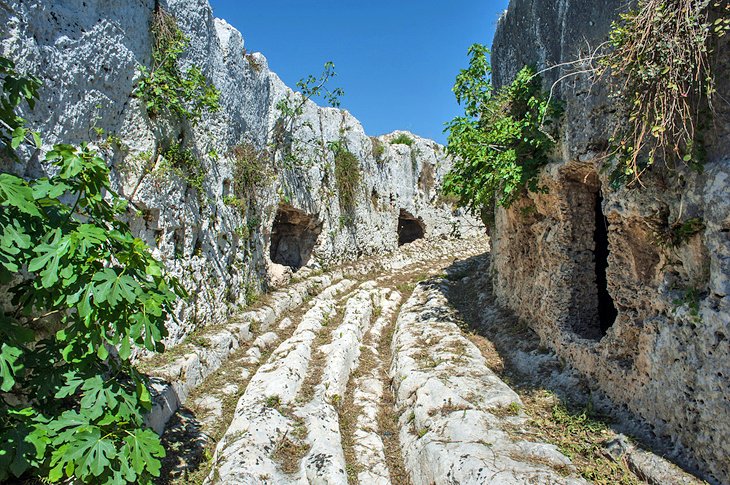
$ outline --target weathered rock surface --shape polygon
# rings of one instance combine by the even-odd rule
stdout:
[[[400,438],[406,467],[412,471],[411,478],[415,485],[458,483],[462,484],[585,483],[582,479],[566,477],[561,467],[570,467],[570,461],[552,445],[514,441],[502,428],[507,420],[497,416],[512,405],[519,410],[522,406],[519,396],[490,370],[478,348],[463,335],[449,308],[449,304],[437,281],[419,285],[403,307],[397,321],[393,343],[395,351],[391,370],[399,414]],[[510,419],[518,421],[526,419],[523,414]]]
[[[381,413],[397,413],[403,464],[411,483],[584,483],[580,480],[564,476],[571,462],[552,445],[514,440],[501,428],[506,423],[524,422],[524,414],[505,418],[500,411],[521,399],[488,368],[479,350],[464,336],[451,315],[448,302],[436,283],[418,286],[394,322],[395,313],[401,301],[400,292],[389,287],[395,283],[392,275],[382,275],[376,280],[367,280],[348,293],[353,284],[345,279],[316,296],[291,337],[285,340],[255,373],[239,401],[227,431],[217,445],[212,469],[205,483],[237,484],[284,483],[344,484],[351,480],[362,484],[393,483],[382,438],[381,420],[391,419]],[[395,395],[395,409],[383,410],[384,376],[381,342],[386,327],[395,328],[392,344],[393,359],[391,374]],[[433,246],[392,259],[412,262],[399,273],[418,275],[437,267],[422,264],[439,253]],[[485,246],[475,241],[455,247],[460,255],[474,254]],[[372,274],[369,264],[359,263],[356,270],[361,275]]]
[[[383,359],[377,345],[380,341],[386,326],[390,324],[395,312],[402,300],[401,294],[397,291],[391,291],[390,295],[382,294],[379,306],[381,311],[379,316],[369,331],[365,341],[363,352],[370,352],[372,356],[371,364],[367,369],[363,369],[362,375],[355,379],[353,397],[353,401],[358,404],[360,412],[357,417],[353,439],[353,450],[359,471],[357,475],[358,482],[363,484],[386,485],[392,483],[386,460],[385,446],[382,438],[378,421],[379,408],[383,399],[384,387],[382,376],[385,372]]]
[[[564,395],[585,405],[592,398],[584,381],[554,354],[539,346],[539,339],[523,323],[495,304],[487,281],[479,277],[487,270],[488,246],[485,239],[419,241],[404,246],[387,258],[373,256],[311,278],[332,281],[264,327],[251,326],[252,336],[187,396],[190,409],[180,411],[162,437],[169,451],[165,474],[175,485],[203,481],[213,484],[359,483],[363,485],[423,483],[584,483],[580,474],[594,472],[595,457],[576,452],[581,462],[572,462],[557,451],[561,442],[539,431]],[[609,445],[622,438],[609,428],[596,436],[589,449],[607,447],[600,458],[612,456],[618,470],[614,477],[655,484],[669,473],[677,483],[694,485],[698,482],[650,452]],[[536,408],[532,402],[534,393],[553,396],[546,411]],[[206,341],[207,333],[200,333],[190,345],[198,346]]]
[[[493,286],[500,301],[528,322],[546,344],[590,379],[615,401],[646,421],[664,444],[666,454],[698,472],[711,483],[724,483],[730,480],[730,446],[724,437],[730,434],[730,216],[730,154],[727,136],[730,127],[725,104],[720,108],[715,131],[708,134],[708,158],[702,174],[680,168],[674,173],[658,167],[644,177],[644,188],[611,188],[607,171],[600,170],[616,118],[604,85],[585,74],[571,74],[587,66],[582,63],[557,67],[545,73],[545,88],[564,101],[566,113],[552,164],[545,168],[539,183],[548,188],[548,194],[533,194],[508,210],[498,209],[493,234]],[[625,1],[553,1],[513,0],[499,24],[492,55],[496,85],[506,85],[523,64],[535,64],[541,69],[573,61],[605,40],[612,20]],[[727,45],[718,48],[718,88],[722,98],[729,99]],[[674,245],[668,242],[670,234],[690,218],[699,218],[705,227]],[[606,283],[602,283],[596,265],[606,264]],[[615,320],[608,309],[612,304],[617,312]],[[562,76],[568,76],[556,86],[552,84]]]
[[[282,266],[321,266],[394,250],[398,244],[398,219],[403,209],[423,223],[426,237],[446,236],[455,230],[464,235],[479,232],[477,221],[459,214],[437,200],[436,190],[450,163],[439,144],[414,136],[413,146],[391,145],[392,134],[371,140],[351,113],[307,102],[292,126],[290,140],[268,159],[270,178],[257,190],[255,204],[243,215],[241,209],[224,203],[235,187],[231,149],[242,144],[260,152],[270,144],[279,114],[275,106],[282,98],[295,95],[269,70],[264,55],[246,52],[242,35],[225,21],[215,18],[207,0],[170,0],[162,3],[191,41],[183,56],[183,68],[195,63],[220,91],[221,111],[203,116],[196,126],[160,116],[150,119],[141,100],[131,95],[138,77],[138,66],[150,65],[152,49],[150,27],[155,1],[145,0],[139,2],[62,0],[6,1],[0,11],[0,22],[8,28],[0,44],[0,53],[17,61],[20,69],[37,75],[44,83],[36,109],[26,114],[33,128],[43,132],[46,151],[54,142],[79,143],[89,139],[103,147],[107,134],[119,138],[104,150],[113,166],[113,177],[118,191],[132,202],[131,226],[181,279],[191,295],[190,303],[181,303],[176,315],[169,323],[169,344],[177,344],[198,327],[223,323],[246,303],[246,299],[271,283],[284,284],[293,274]],[[341,207],[334,175],[334,156],[327,143],[338,142],[356,155],[362,175],[353,206],[346,215]],[[205,174],[200,194],[175,173],[161,168],[160,155],[174,141],[191,150]],[[292,229],[300,243],[292,246],[276,225],[277,213],[300,213]],[[37,153],[27,165],[2,167],[30,177],[46,173]],[[309,238],[296,230],[303,217]]]

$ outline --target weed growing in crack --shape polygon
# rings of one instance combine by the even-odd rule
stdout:
[[[204,201],[203,197],[204,191],[202,186],[206,176],[206,172],[201,162],[190,149],[182,147],[179,143],[173,142],[167,148],[162,151],[162,162],[157,166],[155,175],[159,178],[163,178],[172,173],[184,181],[186,185],[196,190],[200,203]]]
[[[354,220],[352,214],[355,210],[357,195],[359,190],[362,177],[362,173],[359,160],[342,142],[329,142],[329,148],[334,154],[335,167],[334,165],[335,179],[339,201],[340,208],[346,217],[345,225],[350,225]]]
[[[247,142],[243,142],[230,149],[229,155],[233,160],[233,191],[243,207],[255,202],[257,191],[261,189],[268,181],[271,175],[271,171],[269,167],[270,154],[265,150],[258,150],[253,143]]]
[[[264,403],[266,407],[271,408],[278,409],[281,405],[281,399],[279,395],[270,395],[272,396],[267,396]]]
[[[373,156],[375,160],[378,165],[383,165],[385,162],[384,156],[385,152],[385,146],[378,138],[374,137],[370,137],[372,145],[372,150]]]

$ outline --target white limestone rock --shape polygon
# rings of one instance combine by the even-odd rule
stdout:
[[[514,403],[521,406],[520,398],[488,368],[482,354],[461,332],[448,308],[448,302],[437,284],[420,284],[401,309],[393,339],[394,357],[390,372],[395,388],[396,404],[399,412],[400,440],[405,464],[414,485],[449,484],[522,484],[526,483],[577,484],[585,483],[582,479],[565,476],[543,463],[566,465],[570,462],[550,444],[514,442],[502,428],[508,422],[514,422],[514,418],[500,418],[497,411]]]

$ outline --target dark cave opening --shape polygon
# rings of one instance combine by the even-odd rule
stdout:
[[[422,221],[403,209],[401,208],[398,221],[398,245],[401,246],[419,239],[423,238],[425,234],[425,226]]]
[[[303,211],[286,204],[280,204],[272,227],[271,236],[270,257],[272,262],[290,267],[296,270],[304,266],[308,263],[323,225],[315,215],[310,215]]]
[[[603,200],[600,190],[596,192],[595,209],[595,225],[594,236],[595,248],[594,252],[595,262],[595,269],[598,303],[598,321],[601,333],[601,336],[605,335],[608,329],[613,325],[618,313],[608,289],[607,271],[608,265],[609,248],[608,237],[608,229],[609,223],[602,210],[602,204]]]

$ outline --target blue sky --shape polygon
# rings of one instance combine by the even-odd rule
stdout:
[[[361,121],[369,135],[378,135],[398,129],[404,129],[444,143],[443,124],[460,113],[451,89],[458,70],[467,66],[467,48],[474,42],[491,44],[499,14],[506,8],[508,0],[402,0],[388,1],[316,0],[312,1],[276,0],[245,2],[230,0],[211,0],[215,15],[226,20],[243,33],[247,50],[262,52],[267,58],[270,66],[291,88],[301,78],[309,74],[320,75],[325,61],[334,60],[338,75],[331,83],[331,87],[341,87],[346,91],[341,104]]]

